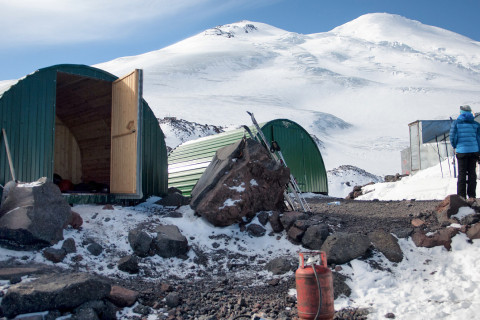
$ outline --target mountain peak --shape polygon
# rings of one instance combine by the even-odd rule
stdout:
[[[399,15],[386,13],[369,13],[361,16],[332,30],[331,32],[344,36],[366,40],[372,42],[389,41],[393,42],[398,41],[402,42],[404,40],[425,42],[426,38],[435,41],[447,38],[450,43],[454,39],[464,41],[468,38],[447,30],[432,26],[423,24],[418,21],[409,19]]]
[[[286,31],[269,25],[264,23],[248,21],[249,20],[243,20],[230,24],[220,25],[213,28],[208,29],[203,33],[207,36],[221,36],[229,38],[247,36],[269,36],[282,34],[286,33]]]

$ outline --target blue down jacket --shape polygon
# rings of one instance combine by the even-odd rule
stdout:
[[[474,153],[480,151],[480,124],[475,121],[472,113],[466,112],[468,113],[463,113],[458,116],[457,120],[453,122],[450,131],[450,139],[451,145],[455,148],[457,153]]]

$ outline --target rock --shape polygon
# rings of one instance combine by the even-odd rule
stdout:
[[[0,304],[6,317],[13,317],[20,314],[52,310],[69,310],[77,307],[86,302],[93,300],[99,300],[107,297],[110,291],[110,285],[106,282],[92,275],[84,273],[75,273],[71,274],[53,274],[44,276],[29,282],[24,282],[11,286]]]
[[[432,235],[426,235],[423,231],[419,230],[415,231],[411,238],[417,247],[422,247],[431,248],[437,246],[443,245],[447,250],[451,250],[451,241],[452,237],[458,233],[458,230],[454,228],[445,228],[447,229],[442,229],[438,231]]]
[[[1,204],[3,204],[8,196],[9,192],[17,186],[17,182],[16,182],[12,180],[12,181],[7,182],[4,186],[1,200]]]
[[[257,212],[262,211],[283,210],[285,206],[283,194],[286,185],[290,177],[290,170],[270,158],[269,152],[257,141],[250,139],[244,139],[218,150],[212,161],[192,191],[191,207],[201,216],[206,218],[209,222],[216,226],[227,226],[242,222],[244,218],[248,220],[253,218]]]
[[[146,257],[149,253],[153,238],[150,237],[150,235],[140,229],[138,226],[137,228],[130,230],[128,234],[128,240],[132,249],[137,256],[142,257]]]
[[[343,264],[360,257],[366,253],[370,246],[370,241],[367,236],[353,233],[338,232],[328,236],[321,248],[321,251],[325,251],[327,256],[328,264]]]
[[[280,283],[280,279],[276,278],[278,279],[272,279],[268,281],[267,282],[268,285],[272,286],[276,286]]]
[[[439,222],[441,223],[445,222],[449,222],[451,217],[452,216],[457,214],[460,207],[470,207],[470,206],[465,199],[455,194],[447,196],[436,208],[437,216]]]
[[[167,194],[171,194],[175,193],[182,194],[184,193],[179,189],[175,187],[169,187],[167,190]]]
[[[368,234],[368,237],[372,243],[374,247],[384,255],[389,261],[398,263],[403,260],[403,253],[398,243],[398,240],[392,235],[388,233],[383,230],[378,230],[372,232]]]
[[[53,262],[56,263],[62,262],[65,257],[66,257],[67,253],[64,249],[57,249],[49,247],[50,248],[45,248],[42,252],[43,256],[48,260]]]
[[[79,230],[83,224],[83,220],[81,216],[77,212],[73,211],[71,211],[71,217],[69,222],[67,224],[72,226],[72,228]]]
[[[172,292],[168,294],[165,299],[166,299],[167,306],[170,308],[174,308],[180,305],[180,301],[181,301],[179,294],[175,292]]]
[[[480,222],[480,215],[478,214],[470,214],[470,215],[463,217],[460,221],[461,224],[464,225],[472,225],[477,223]]]
[[[287,257],[278,257],[268,262],[266,266],[266,269],[271,272],[275,275],[285,274],[286,273],[294,270],[294,266],[292,263],[291,259]]]
[[[31,267],[17,266],[19,267],[4,268],[4,267],[0,268],[0,279],[3,280],[9,280],[28,275],[35,275],[40,274],[44,272],[44,267]]]
[[[402,177],[408,176],[406,175],[401,175],[398,173],[394,175],[387,175],[384,177],[384,181],[387,182],[396,182],[402,179]]]
[[[257,224],[251,223],[253,224],[248,225],[246,231],[247,229],[248,234],[253,237],[261,237],[265,235],[266,233],[266,229],[261,226]]]
[[[413,232],[413,228],[404,228],[398,227],[400,228],[394,228],[392,231],[393,234],[398,238],[408,238]]]
[[[111,302],[117,306],[122,308],[125,307],[130,307],[135,304],[136,301],[139,295],[139,293],[135,291],[119,286],[113,285],[111,288],[110,294],[109,294],[108,298]]]
[[[74,320],[100,320],[100,319],[97,314],[93,308],[85,307],[81,308],[79,308],[75,310],[75,314],[73,317]]]
[[[169,194],[161,199],[155,203],[159,205],[170,207],[178,207],[182,206],[187,205],[191,202],[189,198],[184,196],[180,193],[169,193]]]
[[[128,255],[120,259],[117,265],[119,270],[130,273],[131,274],[135,274],[139,272],[138,258],[136,256],[132,255]]]
[[[266,225],[269,220],[269,213],[265,211],[261,211],[261,212],[257,214],[257,217],[260,223],[264,226]]]
[[[466,233],[469,238],[469,239],[473,240],[474,239],[480,239],[480,223],[477,223],[473,225],[468,229],[467,233]]]
[[[283,227],[287,230],[294,225],[297,220],[304,220],[308,218],[308,215],[304,213],[295,211],[288,211],[290,212],[285,212],[280,218]]]
[[[68,254],[77,252],[76,251],[76,247],[75,240],[72,238],[68,238],[63,242],[62,247],[62,249]]]
[[[183,214],[181,212],[177,211],[169,211],[171,212],[167,212],[164,216],[166,218],[182,218],[183,216]]]
[[[284,229],[284,228],[280,220],[280,212],[276,211],[274,211],[269,217],[269,221],[273,231],[276,233],[282,232]]]
[[[414,218],[416,219],[412,219],[411,224],[415,227],[419,227],[425,224],[425,221],[421,220],[422,219]]]
[[[19,283],[22,281],[22,278],[18,276],[17,277],[13,277],[10,279],[10,283],[11,285]]]
[[[182,235],[179,230],[175,225],[162,225],[156,227],[157,237],[153,240],[152,245],[152,251],[160,256],[164,258],[176,257],[184,254],[188,252],[188,242],[185,236]]]
[[[33,183],[17,185],[12,181],[6,184],[9,185],[7,194],[0,208],[0,244],[11,249],[20,250],[40,249],[57,243],[63,239],[63,230],[71,219],[71,209],[56,185],[43,178]]]
[[[164,292],[169,292],[173,291],[173,286],[167,283],[162,283],[160,286],[160,291],[166,293]]]
[[[109,204],[107,204],[101,208],[103,209],[101,210],[114,210],[114,209],[113,205]]]
[[[133,312],[138,313],[142,315],[146,316],[150,314],[150,308],[147,306],[140,304],[138,304],[134,309],[133,307]]]
[[[333,283],[334,293],[334,299],[336,299],[342,295],[349,297],[351,294],[351,289],[346,283],[346,282],[349,278],[346,276],[340,273],[336,272],[332,272]]]
[[[313,225],[308,228],[302,238],[302,244],[307,248],[314,250],[319,250],[328,236],[329,234],[329,229],[327,225],[322,224],[318,225]]]
[[[99,256],[103,251],[103,247],[99,244],[95,242],[87,246],[87,250],[93,255],[95,256]]]
[[[295,226],[293,226],[288,229],[287,235],[289,239],[290,240],[294,243],[297,244],[301,243],[302,238],[305,232],[305,231]]]
[[[117,309],[112,303],[108,301],[103,301],[97,300],[95,301],[90,301],[83,304],[75,309],[75,314],[77,318],[88,320],[93,319],[97,316],[97,319],[106,320],[116,320],[116,313]],[[93,317],[93,318],[86,317],[88,316]]]

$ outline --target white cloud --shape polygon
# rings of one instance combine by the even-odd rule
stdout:
[[[237,1],[231,0],[145,0],[141,1],[129,0],[56,0],[0,0],[0,47],[10,47],[25,44],[52,44],[73,43],[118,38],[134,32],[144,26],[153,22],[160,26],[168,20],[188,14],[196,18],[200,16],[207,16],[237,7],[251,6],[255,4],[254,0]]]

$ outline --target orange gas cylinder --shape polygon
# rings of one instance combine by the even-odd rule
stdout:
[[[333,319],[334,315],[334,302],[333,283],[332,272],[327,266],[327,260],[325,252],[309,252],[299,253],[300,259],[300,266],[295,272],[297,295],[297,303],[298,315],[300,319],[309,319],[322,320]],[[320,256],[321,260],[321,266],[314,263],[310,265],[305,265],[304,257],[306,255],[311,257]]]

